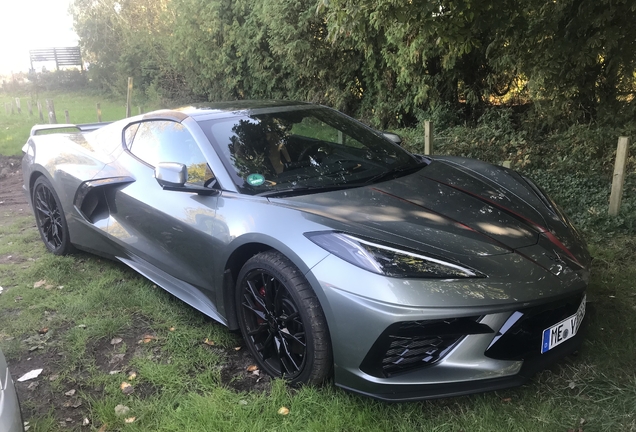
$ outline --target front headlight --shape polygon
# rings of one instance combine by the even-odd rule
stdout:
[[[352,264],[369,271],[386,276],[405,278],[441,278],[445,279],[475,277],[484,277],[484,275],[476,271],[460,265],[417,253],[398,249],[355,237],[348,234],[336,232],[314,232],[305,234],[306,237],[319,246],[336,256]]]

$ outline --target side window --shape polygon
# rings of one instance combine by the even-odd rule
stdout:
[[[169,121],[148,121],[140,123],[136,130],[128,131],[136,126],[134,125],[127,129],[125,136],[130,152],[138,158],[155,167],[161,162],[174,162],[186,165],[188,172],[188,182],[198,184],[210,183],[214,176],[209,167],[195,140],[186,128],[180,123]]]

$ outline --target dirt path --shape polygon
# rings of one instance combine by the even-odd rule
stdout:
[[[0,156],[0,223],[4,223],[8,219],[31,213],[24,193],[22,187],[23,182],[21,168],[21,157],[12,157]]]

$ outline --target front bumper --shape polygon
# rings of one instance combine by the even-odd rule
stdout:
[[[538,275],[536,280],[517,280],[469,279],[461,281],[404,280],[384,277],[349,266],[340,265],[336,258],[327,257],[306,276],[315,288],[328,321],[334,356],[335,384],[345,389],[387,401],[404,401],[460,395],[493,390],[520,385],[537,371],[578,348],[582,340],[582,330],[574,337],[541,355],[541,331],[576,312],[587,284],[585,274],[575,278],[570,273],[565,279],[554,276]],[[485,327],[489,330],[458,331],[455,340],[448,333],[437,339],[445,341],[432,357],[422,355],[417,366],[405,368],[382,368],[387,362],[414,361],[393,348],[393,359],[378,347],[396,325],[418,323],[445,323],[457,321]],[[528,316],[553,309],[565,302],[568,307],[533,323],[526,330],[513,328],[513,332],[526,331],[526,336],[498,338],[498,333],[515,313],[521,311]],[[421,343],[430,333],[419,336],[410,329],[410,336],[415,335],[417,343],[407,349],[421,349]],[[356,281],[355,287],[344,289],[351,280]],[[523,344],[532,347],[527,353],[523,349]],[[521,297],[530,292],[535,298]],[[493,340],[497,342],[499,349],[493,348]]]

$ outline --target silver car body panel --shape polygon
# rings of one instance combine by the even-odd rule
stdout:
[[[483,355],[495,335],[479,333],[462,338],[442,360],[430,366],[389,377],[370,376],[359,367],[378,337],[393,323],[479,316],[479,322],[496,330],[516,311],[585,291],[589,278],[589,256],[578,233],[555,213],[519,175],[508,169],[463,158],[435,157],[426,167],[410,175],[358,188],[281,198],[241,195],[197,120],[246,114],[230,110],[231,104],[221,109],[203,110],[191,107],[176,111],[161,111],[116,122],[102,133],[119,141],[100,147],[92,133],[31,136],[24,148],[23,170],[26,195],[31,199],[31,186],[36,177],[43,174],[54,186],[66,215],[72,243],[78,247],[123,262],[200,311],[235,329],[231,264],[238,255],[274,248],[289,258],[307,277],[326,315],[333,347],[336,385],[389,400],[428,398],[422,387],[472,382],[466,393],[520,383],[516,380],[501,382],[496,379],[517,376],[524,361],[498,360]],[[157,182],[151,167],[130,154],[121,142],[126,125],[153,118],[172,119],[183,123],[195,139],[222,188],[213,195],[164,190]],[[484,278],[446,280],[392,278],[366,271],[330,254],[303,234],[322,231],[338,231],[461,263],[488,275]],[[101,207],[86,215],[82,200],[91,189],[99,192]],[[462,390],[439,390],[430,395],[461,394]],[[282,109],[276,104],[257,108],[268,110]]]
[[[0,352],[0,432],[22,432],[24,429],[16,390],[7,365],[6,360],[1,350]]]

